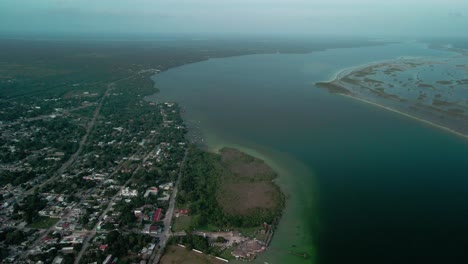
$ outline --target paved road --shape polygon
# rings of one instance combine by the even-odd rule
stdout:
[[[52,225],[51,227],[43,231],[42,233],[35,241],[30,247],[30,248],[34,248],[40,245],[45,237],[52,231],[57,231],[56,225]],[[71,208],[67,213],[65,216],[61,217],[60,221],[65,218],[69,218],[73,212],[73,208]],[[82,204],[88,197],[91,194],[88,194],[83,196],[78,204]],[[23,256],[22,259],[24,259],[28,256]],[[81,233],[79,232],[74,232],[77,233]]]
[[[69,109],[64,109],[63,111],[55,113],[28,118],[24,119],[20,119],[19,121],[15,121],[10,123],[0,124],[0,128],[2,127],[16,125],[25,122],[29,122],[46,119],[50,119],[52,118],[51,116],[53,115],[57,117],[63,116],[68,114],[71,112],[90,107],[96,105],[96,103],[89,103],[75,108]]]
[[[105,99],[109,94],[110,90],[115,86],[115,82],[111,82],[108,86],[103,97],[101,98],[99,103],[97,107],[94,112],[92,120],[89,123],[86,129],[86,133],[85,134],[80,141],[78,150],[57,170],[56,175],[52,177],[38,185],[34,186],[34,187],[24,193],[25,196],[34,193],[35,190],[44,186],[58,179],[77,159],[81,153],[89,135],[93,128],[95,124],[96,120],[99,115],[102,106]]]
[[[155,264],[159,263],[165,248],[169,239],[172,235],[171,226],[172,219],[174,214],[176,199],[179,184],[181,177],[183,173],[183,170],[188,153],[188,148],[185,152],[184,157],[182,161],[177,180],[169,203],[169,207],[166,213],[164,221],[164,231],[160,237],[160,250],[155,249],[152,254],[148,263],[152,263]]]
[[[74,264],[78,264],[80,261],[83,255],[86,251],[92,238],[96,234],[96,230],[98,225],[100,221],[102,221],[112,207],[116,199],[120,194],[123,189],[130,183],[133,178],[134,175],[139,171],[141,167],[147,160],[150,156],[158,147],[155,147],[155,148],[148,152],[144,159],[143,160],[133,172],[132,175],[112,198],[109,202],[107,207],[106,208],[101,214],[96,224],[91,231],[89,231],[83,243],[83,245],[75,260]],[[116,169],[111,176],[117,172],[121,170],[120,169]],[[140,153],[136,152],[132,157],[136,156],[136,155]]]
[[[111,90],[114,88],[115,84],[121,81],[129,79],[140,74],[139,72],[138,74],[132,75],[115,81],[108,84],[107,88],[103,96],[100,100],[99,103],[94,112],[92,120],[89,123],[86,129],[86,133],[85,134],[80,141],[78,150],[58,169],[55,176],[32,188],[24,193],[25,196],[34,193],[35,190],[44,186],[47,184],[56,180],[74,163],[81,153],[89,135],[93,128],[98,117],[104,101],[109,95]]]
[[[24,193],[23,195],[26,196],[34,193],[34,191],[58,179],[76,160],[79,156],[87,140],[88,136],[92,130],[95,124],[96,120],[99,115],[104,100],[108,95],[110,91],[115,84],[114,82],[109,84],[103,97],[101,98],[97,108],[95,109],[92,120],[89,123],[86,129],[86,133],[82,138],[80,142],[78,150],[56,171],[56,175],[37,185],[32,188]],[[44,237],[46,237],[49,232],[55,229],[55,225],[44,231],[41,236],[35,241],[32,247],[38,246],[41,242]],[[71,213],[71,209],[70,212],[64,217],[68,217]]]

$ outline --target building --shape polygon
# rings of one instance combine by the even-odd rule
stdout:
[[[155,222],[159,222],[161,218],[162,210],[163,209],[159,208],[155,210],[153,214],[152,221]]]
[[[138,196],[138,191],[136,190],[132,190],[127,187],[126,187],[122,189],[120,195],[126,197],[134,197]]]
[[[74,252],[74,248],[72,247],[63,247],[61,251],[63,254],[70,254]]]
[[[107,249],[108,245],[106,244],[102,244],[104,245],[100,245],[99,248],[100,251],[105,251]]]
[[[170,183],[167,183],[159,185],[159,188],[167,191],[168,190],[172,189],[174,187],[174,183],[172,182],[168,182]]]
[[[153,195],[157,195],[158,193],[158,188],[156,187],[152,187],[147,190],[146,191],[144,195],[145,198],[149,196],[150,194]]]
[[[169,201],[170,199],[170,195],[169,193],[165,191],[165,193],[164,191],[162,197],[160,197],[159,196],[158,201]]]
[[[149,228],[149,232],[150,234],[154,234],[158,233],[158,227],[155,225],[151,225]]]
[[[62,256],[57,256],[53,259],[52,264],[63,264],[65,262]]]

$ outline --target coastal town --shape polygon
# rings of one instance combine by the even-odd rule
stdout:
[[[72,91],[59,94],[43,94],[33,97],[1,98],[0,143],[0,179],[1,183],[0,194],[0,255],[3,263],[169,263],[174,247],[199,255],[214,263],[222,263],[237,259],[252,260],[266,249],[273,235],[274,226],[269,223],[260,224],[244,234],[237,229],[207,230],[192,222],[197,216],[189,201],[181,202],[177,194],[181,179],[191,178],[189,170],[183,170],[187,159],[191,159],[191,147],[185,136],[187,131],[181,116],[181,108],[174,102],[155,102],[142,99],[147,95],[156,92],[149,77],[160,71],[155,69],[133,71],[129,76],[104,84],[71,83]],[[7,81],[12,84],[18,80],[12,78]]]
[[[468,15],[468,0],[352,0],[239,0],[0,0],[0,264],[407,264],[468,264]]]

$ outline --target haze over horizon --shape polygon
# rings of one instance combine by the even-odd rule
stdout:
[[[414,37],[427,36],[438,36],[463,37],[464,28],[468,25],[468,0],[415,0],[409,1],[397,0],[393,1],[379,0],[319,0],[315,1],[299,0],[240,0],[236,1],[218,0],[155,0],[99,0],[3,0],[0,4],[0,33],[150,33],[255,34],[282,35],[280,34],[363,36],[379,37],[390,36],[410,36]]]

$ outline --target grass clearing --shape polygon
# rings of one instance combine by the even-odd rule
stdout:
[[[241,152],[235,149],[228,148],[224,148],[220,151],[221,157],[221,163],[226,169],[222,176],[217,196],[217,201],[226,213],[230,215],[236,215],[247,216],[252,215],[261,210],[275,211],[283,207],[283,200],[281,190],[273,182],[277,175],[264,161]]]
[[[176,218],[175,218],[173,226],[173,232],[177,232],[184,231],[188,229],[189,229],[191,222],[191,217],[189,216],[180,216]]]
[[[225,262],[218,260],[211,256],[194,252],[178,246],[169,246],[160,261],[161,264],[220,264]]]
[[[226,213],[233,215],[249,215],[254,210],[258,208],[267,209],[273,209],[277,206],[277,202],[275,199],[275,193],[277,190],[272,182],[257,182],[255,183],[246,182],[242,183],[222,183],[221,185],[220,192],[224,195],[219,195],[218,200],[220,204],[224,209]]]
[[[47,229],[51,227],[56,224],[59,220],[58,218],[40,217],[37,220],[27,226],[27,227],[31,228],[42,229]]]
[[[236,260],[235,259],[235,258],[231,253],[237,248],[235,247],[229,247],[231,248],[227,248],[222,252],[220,253],[219,257],[224,258],[222,259],[226,259],[230,261]]]

